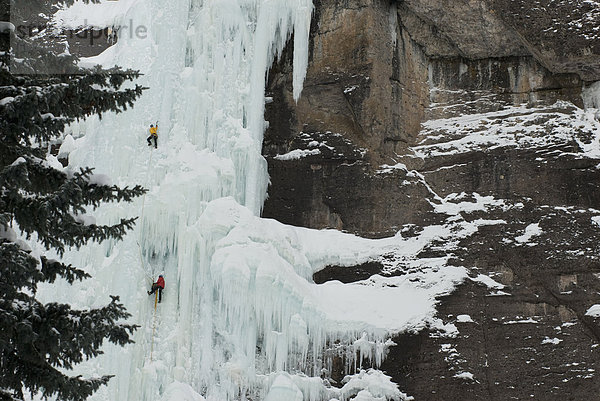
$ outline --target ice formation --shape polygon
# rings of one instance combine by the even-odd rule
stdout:
[[[313,5],[310,0],[147,0],[123,0],[92,5],[77,4],[55,16],[65,26],[78,26],[93,15],[93,25],[113,27],[120,32],[118,42],[99,56],[81,61],[85,66],[97,63],[142,69],[141,83],[150,88],[131,111],[75,125],[60,154],[69,156],[69,170],[88,164],[120,186],[140,183],[150,190],[133,204],[106,205],[93,214],[98,223],[112,223],[125,216],[140,216],[135,230],[120,243],[109,242],[66,254],[67,261],[85,269],[95,278],[71,287],[65,283],[40,289],[42,298],[67,301],[79,309],[107,303],[109,294],[119,295],[141,328],[136,332],[134,345],[125,348],[105,346],[105,354],[77,368],[84,375],[115,374],[115,378],[93,396],[93,400],[290,400],[376,400],[408,398],[380,370],[361,370],[362,361],[376,368],[385,356],[392,332],[422,328],[434,319],[436,297],[448,293],[467,276],[464,268],[445,266],[446,257],[427,261],[431,265],[409,274],[386,278],[379,276],[348,285],[335,281],[316,286],[311,274],[329,265],[349,266],[375,259],[388,252],[417,265],[416,254],[432,241],[469,235],[477,230],[477,224],[454,219],[453,224],[427,227],[415,237],[368,240],[331,230],[318,231],[288,226],[258,217],[266,194],[268,178],[261,148],[264,126],[265,78],[269,67],[293,35],[294,61],[294,97],[300,96],[308,58],[308,36]],[[349,376],[336,389],[322,378],[335,354],[345,355]],[[166,279],[164,298],[156,312],[146,290],[160,272]],[[149,124],[159,122],[158,150],[147,147],[145,140]],[[145,35],[135,35],[133,27],[144,27]]]

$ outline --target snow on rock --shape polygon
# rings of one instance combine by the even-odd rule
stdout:
[[[511,296],[511,294],[504,291],[496,290],[497,291],[493,291],[489,294],[486,296]]]
[[[539,223],[533,223],[528,225],[525,229],[524,234],[520,235],[522,236],[515,237],[515,240],[520,243],[523,244],[529,243],[531,238],[541,235],[543,232],[539,225]]]
[[[274,158],[278,160],[294,160],[298,159],[312,155],[316,155],[321,153],[322,152],[318,149],[296,149],[281,155],[276,155]]]
[[[58,170],[64,170],[63,166],[60,162],[56,156],[49,154],[47,155],[46,156],[45,163],[46,165]]]
[[[475,277],[474,278],[470,277],[470,280],[480,283],[486,286],[491,289],[494,289],[499,290],[505,288],[504,284],[499,283],[488,276],[483,274],[480,274]]]
[[[430,337],[433,338],[454,338],[458,336],[459,332],[458,328],[452,323],[444,323],[440,318],[434,318],[429,321]]]
[[[59,159],[63,158],[67,158],[70,153],[76,148],[76,142],[72,135],[67,135],[63,140],[63,141],[59,149],[58,155],[57,156]]]
[[[532,108],[525,105],[505,107],[501,110],[478,114],[470,114],[457,117],[426,121],[420,134],[421,142],[412,149],[415,155],[421,158],[460,154],[478,150],[508,147],[527,149],[558,145],[576,141],[581,149],[584,157],[596,158],[600,156],[600,122],[594,118],[595,109],[583,110],[568,102],[560,101],[553,105]],[[597,107],[598,86],[592,85],[585,96],[588,105]],[[582,141],[579,137],[591,137],[592,141]]]
[[[85,57],[81,57],[78,62],[78,65],[83,68],[92,68],[98,65],[105,66],[110,65],[111,61],[115,59],[118,47],[114,46],[110,46],[104,51],[98,55],[94,56]],[[147,73],[147,68],[144,64],[137,69],[142,73]]]
[[[462,323],[472,323],[474,322],[470,316],[471,315],[463,314],[457,316],[457,322]]]
[[[354,85],[347,87],[343,90],[344,94],[349,94],[351,93],[359,87],[358,85]]]
[[[595,304],[588,309],[585,314],[586,316],[599,317],[600,317],[600,304]]]
[[[599,226],[600,226],[600,216],[593,216],[591,219],[593,223]]]
[[[442,199],[440,204],[436,203],[430,202],[437,213],[444,213],[450,215],[457,215],[462,212],[467,213],[471,213],[477,211],[483,211],[493,207],[505,207],[505,202],[502,200],[497,200],[492,197],[494,196],[482,196],[477,193],[472,194],[473,201],[459,201],[467,197],[467,193],[456,194],[458,193],[453,193]],[[498,223],[502,223],[500,220]]]
[[[550,338],[546,336],[542,341],[541,344],[551,344],[556,345],[563,341],[562,339],[556,338]]]
[[[138,3],[134,0],[122,0],[118,1],[110,0],[104,0],[97,4],[90,5],[78,0],[70,7],[60,9],[53,17],[53,22],[60,26],[70,29],[76,29],[84,26],[100,28],[103,29],[107,27],[123,27],[124,31],[130,27],[124,24],[132,24],[132,30],[139,26],[135,20],[125,21],[124,15],[135,15],[126,12]]]
[[[470,372],[462,372],[455,374],[453,377],[466,380],[470,380],[473,381],[474,379],[474,375]]]
[[[504,322],[503,324],[536,324],[540,322],[531,317],[527,318],[524,318],[526,319],[521,318],[518,320],[512,320]]]
[[[389,165],[385,164],[380,166],[380,169],[376,170],[376,173],[381,174],[385,174],[393,172],[395,170],[400,170],[408,172],[408,169],[405,164],[401,163],[398,163],[394,165]]]
[[[23,157],[19,157],[9,166],[16,166],[21,164],[26,163],[26,159]]]
[[[14,101],[15,98],[13,97],[5,97],[1,99],[0,100],[0,106],[4,106]]]

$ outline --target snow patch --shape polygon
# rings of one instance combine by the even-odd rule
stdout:
[[[18,157],[10,166],[12,167],[17,166],[21,164],[22,164],[26,163],[26,159],[23,157]]]
[[[455,374],[453,377],[465,380],[469,380],[474,381],[474,375],[470,372],[462,372]]]
[[[474,323],[474,322],[470,316],[471,315],[463,314],[457,316],[457,322],[462,323]]]
[[[63,141],[59,149],[58,155],[57,156],[59,159],[63,158],[67,158],[70,153],[76,148],[76,144],[75,140],[72,135],[67,135],[63,140]]]
[[[525,229],[524,234],[515,238],[516,241],[522,244],[528,243],[529,242],[531,238],[541,235],[543,232],[539,225],[539,223],[533,223],[528,225]]]
[[[506,324],[535,324],[539,323],[538,321],[530,317],[530,318],[525,319],[513,320],[511,320],[503,323]]]
[[[491,289],[494,289],[499,290],[505,288],[505,285],[502,284],[494,280],[490,277],[486,275],[482,274],[479,274],[475,277],[468,277],[471,281],[480,283],[486,286]]]
[[[1,99],[0,100],[0,106],[4,106],[14,101],[15,98],[13,97],[5,97]]]
[[[381,174],[385,174],[393,172],[395,170],[400,170],[408,172],[408,170],[405,164],[401,163],[398,163],[394,165],[389,165],[385,164],[380,166],[380,169],[376,170],[376,173]]]
[[[562,339],[556,338],[550,338],[546,336],[542,341],[541,344],[551,344],[556,345],[563,341]]]
[[[472,213],[478,211],[484,211],[492,207],[506,207],[504,200],[497,200],[492,196],[482,196],[477,193],[471,195],[475,200],[471,202],[468,201],[456,202],[468,196],[466,193],[456,194],[458,193],[452,193],[442,199],[441,204],[430,202],[437,213],[444,213],[450,215],[457,215],[462,212],[467,213]]]
[[[565,145],[572,141],[576,141],[582,150],[581,154],[585,157],[596,158],[600,156],[600,144],[598,140],[600,123],[595,117],[596,109],[583,110],[568,102],[560,101],[553,105],[531,108],[525,105],[506,107],[501,110],[485,113],[464,115],[457,117],[427,121],[422,125],[423,129],[419,136],[423,139],[420,144],[412,148],[415,156],[420,158],[452,155],[495,148],[510,147],[524,149],[544,148],[560,145]],[[586,104],[597,105],[598,89],[595,85],[588,93]],[[581,141],[580,136],[591,137],[592,141]]]
[[[509,296],[513,295],[504,291],[498,290],[497,291],[493,291],[489,294],[486,296]]]
[[[282,160],[295,160],[309,156],[314,155],[321,154],[321,151],[318,149],[296,149],[281,155],[276,155],[273,159]]]
[[[600,317],[600,304],[595,304],[588,309],[585,314],[586,316],[599,317]]]
[[[46,155],[45,164],[48,166],[61,171],[64,170],[63,166],[60,162],[57,157],[51,154],[47,154],[49,155]]]
[[[130,9],[137,4],[135,0],[122,0],[118,1],[110,0],[104,0],[97,4],[87,4],[80,0],[78,0],[69,8],[64,7],[54,14],[52,22],[65,29],[76,29],[82,27],[93,27],[103,29],[107,27],[114,27],[123,26],[123,29],[128,29],[130,23],[133,29],[141,25],[141,20],[131,20],[126,22],[125,16],[129,16],[136,15],[136,13],[129,13]]]

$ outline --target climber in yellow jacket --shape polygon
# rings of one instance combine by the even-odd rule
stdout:
[[[152,146],[152,140],[154,140],[154,147],[157,148],[157,143],[158,135],[157,133],[158,129],[158,125],[154,126],[155,125],[150,125],[149,131],[150,135],[147,139],[148,145],[148,146]]]

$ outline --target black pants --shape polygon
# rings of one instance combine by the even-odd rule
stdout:
[[[147,139],[147,141],[149,146],[152,146],[152,139],[154,139],[154,147],[157,148],[157,136],[153,135],[150,135]]]
[[[153,284],[152,287],[151,292],[150,290],[149,294],[154,294],[158,289],[158,302],[160,303],[162,298],[162,294],[163,288],[157,285],[158,284]]]

